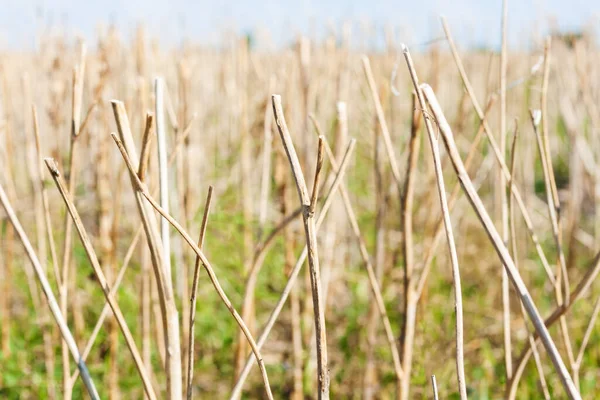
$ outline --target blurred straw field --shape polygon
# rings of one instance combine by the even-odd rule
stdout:
[[[295,44],[272,51],[261,50],[251,37],[225,36],[219,49],[192,44],[162,47],[140,28],[130,41],[111,28],[99,33],[96,43],[58,35],[41,36],[35,50],[0,52],[0,183],[4,194],[0,215],[0,398],[9,399],[88,397],[72,354],[65,343],[7,207],[10,203],[37,258],[101,398],[175,398],[187,395],[191,297],[196,293],[191,394],[196,398],[229,398],[237,382],[243,398],[266,398],[264,377],[255,364],[243,382],[238,379],[247,361],[256,364],[242,321],[261,348],[260,337],[312,232],[307,228],[317,220],[315,242],[280,313],[260,351],[273,398],[434,398],[430,375],[435,375],[440,398],[461,398],[457,380],[456,299],[457,277],[461,283],[462,345],[466,392],[472,399],[570,397],[545,347],[528,339],[536,330],[520,303],[520,294],[502,272],[504,265],[456,176],[439,115],[419,104],[400,42],[390,39],[381,52],[350,45],[350,32],[344,29],[317,43],[301,36]],[[466,73],[462,78],[446,38],[411,48],[418,79],[429,84],[437,96],[470,177],[542,319],[552,316],[547,329],[570,378],[583,398],[595,398],[600,378],[600,337],[596,325],[600,239],[600,54],[592,36],[584,34],[533,41],[530,51],[457,49]],[[318,200],[302,207],[284,144],[283,114],[311,197],[317,175]],[[449,254],[431,142],[439,148],[457,264]],[[196,243],[206,217],[201,260],[176,229],[159,231],[164,221],[145,196],[159,202]],[[84,352],[108,298],[119,307],[124,319],[117,321],[108,307],[88,355]],[[138,161],[146,170],[142,192],[115,142],[122,143],[138,173]],[[203,268],[206,264],[240,317],[236,321]],[[315,329],[315,312],[323,314],[326,333]],[[73,204],[83,224],[73,222],[65,204]],[[60,175],[48,170],[43,159],[53,157]],[[109,293],[124,265],[122,280],[115,295]],[[282,115],[274,115],[275,93],[280,95]],[[61,196],[56,183],[62,180],[71,196]],[[93,252],[79,239],[83,226]],[[205,213],[209,188],[213,186],[209,212]],[[485,129],[472,99],[485,115]],[[193,287],[196,265],[199,269],[197,291]],[[423,115],[432,123],[434,132],[428,132]],[[98,272],[104,274],[107,286],[102,289]],[[315,175],[319,152],[323,169]],[[133,342],[121,335],[126,325]],[[163,263],[155,264],[158,245]],[[330,379],[330,389],[317,376]],[[473,92],[464,89],[467,76]],[[127,115],[131,136],[122,120]]]

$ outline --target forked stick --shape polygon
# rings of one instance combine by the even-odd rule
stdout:
[[[312,196],[309,195],[303,172],[284,117],[280,95],[272,95],[272,101],[275,119],[295,180],[300,201],[302,205],[304,226],[307,244],[311,286],[316,334],[317,367],[318,379],[318,399],[329,399],[329,377],[325,320],[325,307],[322,296],[316,234],[315,217],[314,219],[320,173],[323,161],[323,137],[319,137],[319,148]]]
[[[289,274],[288,280],[277,303],[264,327],[263,331],[257,342],[258,347],[261,348],[265,343],[291,292],[302,266],[306,260],[307,254],[307,247],[305,246],[295,265]],[[332,203],[334,195],[341,183],[348,163],[356,142],[356,139],[351,139],[340,165],[339,171],[326,196],[318,218],[316,222],[316,230],[318,231],[323,222]],[[254,357],[250,356],[247,360],[234,387],[229,399],[237,399],[240,397],[243,385],[254,364]]]
[[[250,331],[223,290],[213,269],[211,264],[203,253],[194,242],[187,232],[185,232],[178,222],[171,217],[154,199],[150,194],[145,184],[139,180],[133,165],[122,142],[115,133],[110,133],[118,147],[129,171],[137,190],[148,202],[157,211],[172,225],[194,251],[201,261],[213,285],[219,296],[230,312],[244,333],[249,342],[261,370],[266,392],[269,399],[273,399],[266,370],[263,359]]]

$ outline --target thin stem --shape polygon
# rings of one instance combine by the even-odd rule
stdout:
[[[502,5],[501,40],[500,70],[500,151],[502,155],[506,155],[506,138],[507,134],[506,123],[506,85],[507,63],[507,30],[508,0],[503,0]],[[511,332],[509,284],[505,268],[502,268],[502,296],[503,318],[504,352],[505,365],[507,381],[512,377],[512,355]],[[507,182],[505,176],[499,170],[499,185],[498,187],[501,198],[501,211],[500,215],[502,223],[502,236],[504,243],[508,245],[509,235],[508,195],[506,190]]]
[[[138,175],[143,182],[145,180],[146,172],[148,167],[150,152],[150,146],[152,138],[152,134],[153,114],[149,112],[146,113],[145,127],[142,142],[140,157],[140,162],[138,168]]]
[[[404,259],[404,315],[401,334],[401,340],[404,374],[400,382],[399,393],[402,399],[409,399],[413,353],[416,312],[418,297],[416,290],[414,268],[413,209],[413,205],[415,185],[415,178],[418,161],[420,142],[418,135],[421,121],[417,108],[417,95],[413,92],[412,96],[411,133],[409,144],[406,178],[404,184],[401,204],[402,220],[402,226],[404,237],[402,247]]]
[[[191,303],[190,309],[189,324],[190,328],[188,342],[187,386],[187,399],[190,400],[193,396],[192,388],[194,355],[194,344],[195,322],[196,309],[197,291],[199,281],[200,265],[200,259],[197,255],[195,263],[190,303]],[[208,216],[210,212],[211,203],[213,191],[213,187],[209,186],[208,192],[203,215],[197,247],[202,251],[204,242],[208,220]]]
[[[433,154],[433,158],[436,176],[438,192],[444,220],[444,224],[451,262],[454,287],[456,320],[456,361],[457,375],[460,397],[464,400],[467,398],[465,375],[464,369],[463,328],[462,293],[458,260],[446,194],[441,161],[439,150],[439,144],[437,138],[437,134],[433,127],[432,122],[428,114],[423,112],[423,116]],[[421,109],[426,110],[427,105],[424,98],[408,48],[404,46],[403,49],[404,54]]]

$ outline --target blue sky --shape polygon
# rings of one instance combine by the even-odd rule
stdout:
[[[36,32],[48,24],[63,26],[70,33],[80,34],[92,41],[99,22],[116,24],[125,35],[130,35],[138,22],[144,22],[151,35],[160,36],[163,43],[179,43],[185,37],[198,42],[217,43],[222,37],[220,33],[226,28],[241,32],[258,28],[269,32],[273,44],[284,44],[300,32],[321,38],[331,25],[339,31],[342,21],[352,21],[354,37],[357,41],[365,36],[358,33],[360,25],[368,22],[377,36],[370,38],[370,44],[381,44],[384,25],[395,26],[397,39],[414,45],[441,35],[438,17],[441,13],[447,17],[455,35],[463,46],[497,46],[499,39],[501,1],[473,0],[370,1],[344,0],[253,1],[131,0],[127,1],[111,0],[95,1],[75,0],[0,0],[0,47],[19,48],[33,46]],[[600,25],[600,1],[587,0],[509,0],[509,12],[510,44],[528,46],[530,35],[544,33],[552,23],[563,29],[576,29],[586,24]]]

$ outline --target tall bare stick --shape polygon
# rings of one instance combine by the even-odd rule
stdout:
[[[190,329],[189,334],[188,343],[187,386],[187,398],[188,400],[192,399],[193,395],[192,387],[193,375],[194,349],[195,318],[196,312],[197,288],[198,288],[200,268],[200,258],[196,256],[190,302],[191,304],[190,308],[189,325]],[[200,232],[198,243],[198,248],[202,251],[206,232],[208,217],[210,210],[213,188],[212,186],[209,186]]]
[[[500,151],[504,156],[506,153],[506,92],[507,56],[507,28],[508,0],[503,0],[502,5],[501,40],[500,69]],[[502,280],[503,329],[504,339],[504,355],[507,380],[511,379],[512,373],[512,348],[511,344],[510,311],[509,283],[505,267],[501,269]],[[508,244],[509,234],[509,226],[508,203],[506,187],[506,179],[502,171],[499,171],[499,185],[498,187],[501,198],[501,210],[500,215],[502,223],[502,237],[505,244]]]
[[[400,398],[409,399],[413,353],[416,312],[419,295],[416,290],[414,271],[413,211],[414,190],[420,144],[418,135],[421,119],[417,110],[417,95],[413,91],[412,98],[413,112],[411,116],[411,134],[409,144],[406,178],[404,184],[401,203],[402,221],[402,227],[404,236],[402,247],[404,259],[404,316],[402,324],[401,339],[403,368],[405,372],[400,382],[399,391]]]
[[[462,162],[454,141],[451,129],[432,90],[427,84],[420,86],[436,119],[453,165],[462,186],[487,233],[498,255],[504,263],[507,272],[535,328],[538,332],[560,378],[565,391],[571,399],[582,399],[580,395],[537,309],[531,298],[530,294],[513,262],[507,249],[474,188]]]
[[[86,46],[82,44],[80,58],[80,65],[74,68],[73,72],[72,93],[72,112],[70,141],[68,183],[68,191],[73,199],[73,192],[76,184],[77,170],[76,164],[77,154],[77,141],[80,136],[80,128],[83,88],[83,82],[85,71]],[[61,287],[60,294],[60,304],[63,315],[67,316],[68,291],[70,283],[69,281],[72,250],[72,219],[67,215],[65,215],[64,230],[65,228],[63,248]],[[71,399],[72,388],[69,384],[68,379],[70,375],[70,370],[68,352],[67,348],[63,345],[62,350],[63,372],[63,395],[66,400]]]
[[[454,238],[446,194],[438,142],[437,134],[434,130],[430,117],[426,112],[422,112],[430,143],[432,150],[438,190],[444,221],[444,226],[448,244],[451,262],[454,287],[456,320],[456,361],[457,375],[460,397],[464,400],[467,398],[464,367],[463,332],[462,292],[461,288],[460,273]],[[413,83],[421,109],[426,110],[426,105],[425,101],[408,48],[403,45],[403,51]],[[408,391],[408,387],[404,390]]]

